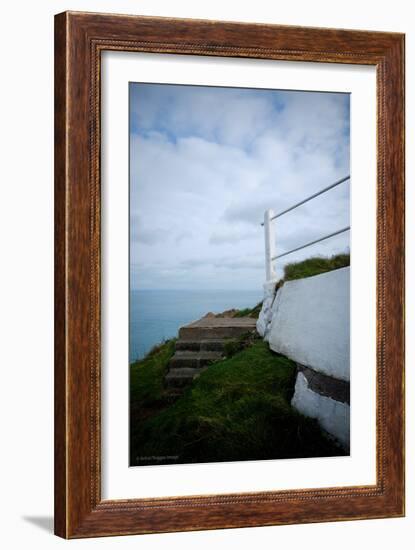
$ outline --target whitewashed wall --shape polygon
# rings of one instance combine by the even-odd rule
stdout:
[[[324,430],[336,438],[345,450],[350,450],[350,408],[349,404],[341,402],[313,391],[309,386],[306,377],[299,371],[296,380],[295,391],[291,403],[291,405],[301,413],[306,416],[316,419]]]
[[[279,289],[271,307],[268,311],[268,323],[261,317],[258,325],[266,326],[265,332],[261,329],[261,333],[269,343],[271,349],[286,356],[303,365],[308,366],[321,373],[343,380],[349,381],[350,349],[350,268],[346,267],[323,274],[303,279],[287,282]]]
[[[257,324],[257,330],[269,343],[271,349],[288,357],[296,362],[333,379],[348,382],[350,378],[350,268],[346,267],[316,276],[287,282],[275,293],[275,283],[267,283],[264,287],[264,297],[263,306]],[[350,408],[348,404],[319,393],[310,388],[306,378],[300,371],[297,376],[292,405],[302,414],[317,419],[323,429],[332,435],[347,449],[349,448],[350,428]]]

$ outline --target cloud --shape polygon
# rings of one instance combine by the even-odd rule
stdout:
[[[176,85],[153,85],[131,85],[131,97],[132,129],[144,134],[156,129],[174,141],[176,137],[197,137],[221,144],[243,147],[252,143],[258,135],[268,127],[270,118],[275,115],[275,99],[256,90],[229,88],[219,88]]]
[[[277,213],[349,173],[349,96],[344,94],[162,85],[131,84],[130,184],[131,194],[131,260],[142,274],[141,281],[156,288],[199,288],[204,285],[208,288],[260,288],[263,282],[264,244],[262,222],[265,210],[271,208]],[[346,183],[275,221],[276,252],[281,253],[349,224],[349,184]],[[345,234],[305,250],[303,254],[330,253],[348,246],[349,236]],[[303,257],[300,251],[286,260],[292,261]]]
[[[261,258],[252,258],[250,257],[238,258],[232,257],[234,258],[226,258],[214,263],[215,267],[228,269],[235,270],[259,270],[264,268],[264,260]]]
[[[186,269],[200,268],[204,268],[208,266],[218,269],[262,269],[264,266],[264,262],[262,258],[254,257],[236,258],[238,257],[226,257],[214,258],[192,258],[185,260],[180,263],[179,267]]]
[[[227,231],[221,231],[223,232],[216,231],[210,236],[209,241],[210,244],[218,245],[227,244],[234,244],[239,242],[258,238],[258,232],[250,231],[252,232],[244,232],[237,228],[232,228]]]
[[[175,240],[176,244],[179,244],[184,241],[192,238],[192,234],[190,231],[186,230],[184,230],[176,235]]]
[[[132,243],[137,242],[148,245],[153,245],[161,242],[165,242],[169,235],[167,229],[159,228],[151,226],[147,226],[142,222],[138,216],[132,216],[131,227],[131,239]]]

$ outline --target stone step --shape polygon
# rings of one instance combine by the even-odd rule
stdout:
[[[169,365],[169,370],[176,369],[185,367],[188,368],[199,369],[212,363],[213,362],[222,358],[222,353],[218,351],[199,351],[179,350],[178,349],[170,360]]]
[[[223,351],[226,343],[230,342],[235,341],[235,339],[231,339],[214,339],[194,340],[190,340],[180,339],[176,341],[175,349],[179,351],[185,350],[190,351]]]
[[[180,368],[174,368],[169,371],[165,377],[166,385],[171,388],[181,388],[191,383],[193,379],[206,369],[204,368],[193,368],[184,367]]]
[[[256,331],[256,320],[251,318],[237,318],[225,317],[221,318],[207,316],[179,329],[179,338],[176,343],[176,351],[169,363],[169,370],[165,377],[166,385],[170,391],[180,392],[197,376],[212,363],[223,358],[224,345],[226,341],[233,340],[245,334]]]
[[[203,318],[179,329],[179,339],[192,341],[201,340],[221,340],[229,338],[237,338],[248,332],[256,330],[256,320],[251,318]]]
[[[182,386],[173,385],[175,380],[171,377],[169,381],[165,376],[166,386],[163,398],[169,403],[172,404],[180,398],[183,394],[186,384]]]

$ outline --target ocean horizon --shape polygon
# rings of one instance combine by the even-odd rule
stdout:
[[[264,298],[261,290],[130,290],[129,350],[129,358],[130,362],[143,358],[154,346],[176,336],[180,327],[198,319],[210,312],[217,313],[234,308],[239,309],[253,307]]]

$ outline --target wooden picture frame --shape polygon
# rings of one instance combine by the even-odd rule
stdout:
[[[359,519],[404,516],[404,34],[358,31],[85,13],[65,12],[55,17],[55,534],[65,538],[152,533]],[[239,494],[102,501],[101,494],[100,412],[101,408],[100,359],[100,57],[103,50],[113,50],[373,65],[377,72],[377,351],[376,485],[370,486],[340,487]]]

